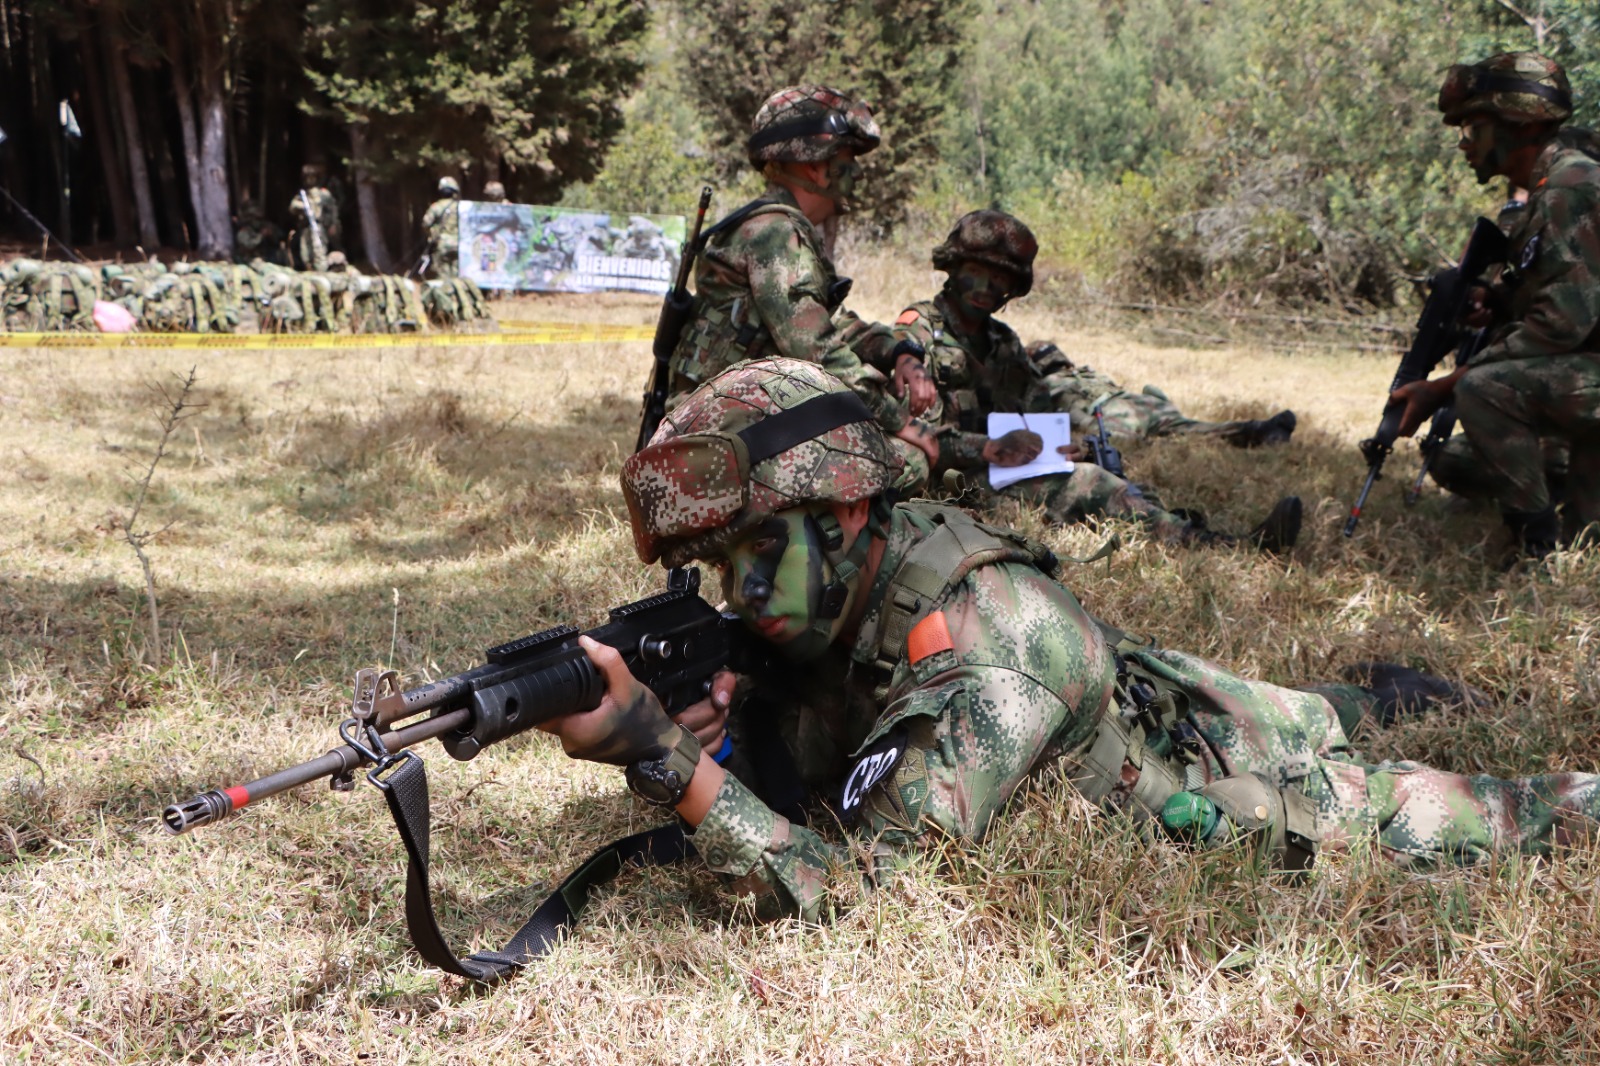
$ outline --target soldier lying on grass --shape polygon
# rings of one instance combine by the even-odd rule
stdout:
[[[571,757],[624,766],[634,791],[682,817],[705,864],[767,914],[823,915],[830,878],[865,861],[869,878],[885,873],[907,850],[940,836],[979,839],[1029,777],[1058,762],[1085,797],[1200,847],[1238,841],[1286,867],[1305,868],[1319,851],[1373,842],[1399,863],[1471,862],[1501,851],[1541,852],[1587,833],[1600,815],[1600,777],[1560,773],[1514,780],[1453,774],[1408,762],[1367,764],[1350,746],[1339,712],[1384,715],[1452,690],[1437,679],[1391,667],[1382,683],[1295,691],[1238,676],[1213,663],[1133,639],[1089,615],[1056,577],[1060,564],[1046,548],[1014,532],[981,524],[959,509],[925,501],[897,505],[887,491],[899,474],[897,457],[861,400],[815,364],[767,358],[737,367],[709,382],[676,408],[648,446],[625,462],[622,479],[640,557],[675,565],[703,559],[720,573],[728,604],[787,661],[747,680],[755,710],[740,712],[783,742],[789,770],[851,826],[848,842],[816,830],[763,797],[774,782],[768,769],[728,771],[708,754],[720,743],[737,679],[718,674],[709,697],[672,721],[614,651],[587,639],[584,647],[609,684],[599,708],[547,723]]]

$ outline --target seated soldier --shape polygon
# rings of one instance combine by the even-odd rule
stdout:
[[[1292,410],[1281,411],[1270,419],[1221,422],[1200,421],[1185,416],[1159,387],[1147,384],[1139,393],[1128,390],[1109,377],[1083,365],[1073,363],[1054,342],[1042,341],[1027,346],[1026,354],[1042,377],[1041,386],[1050,397],[1055,410],[1070,414],[1075,431],[1094,432],[1096,428],[1094,410],[1098,407],[1108,435],[1140,439],[1176,435],[1207,435],[1219,438],[1234,446],[1244,448],[1288,443],[1298,422]]]
[[[814,364],[771,357],[739,365],[708,383],[673,411],[651,444],[624,462],[622,484],[640,558],[679,566],[698,558],[717,568],[729,607],[785,661],[750,678],[752,721],[776,739],[813,800],[826,800],[852,829],[846,841],[780,813],[762,797],[756,773],[743,780],[716,763],[736,679],[721,672],[705,698],[672,720],[612,648],[579,638],[608,688],[598,708],[546,722],[572,757],[626,767],[628,784],[650,803],[677,810],[706,866],[765,913],[824,917],[830,880],[867,862],[869,876],[891,869],[897,855],[928,842],[979,839],[1028,778],[1057,763],[1089,801],[1159,826],[1175,839],[1206,848],[1236,841],[1291,869],[1309,866],[1317,852],[1373,843],[1398,863],[1467,863],[1518,850],[1537,854],[1590,833],[1600,815],[1600,776],[1565,772],[1515,780],[1459,775],[1411,763],[1367,763],[1353,749],[1325,697],[1243,678],[1202,659],[1135,640],[1090,616],[1055,576],[1060,564],[1045,547],[1009,530],[982,525],[960,509],[926,501],[896,505],[887,493],[900,463],[861,399]],[[1379,715],[1393,692],[1386,680],[1383,693],[1345,689]]]
[[[987,466],[1018,466],[1036,459],[1042,443],[1037,435],[1022,429],[991,441],[986,430],[989,413],[1056,410],[1038,368],[1026,357],[1016,333],[993,315],[1009,300],[1023,296],[1031,289],[1037,242],[1025,223],[1001,211],[983,210],[964,215],[933,254],[933,266],[949,275],[944,289],[931,300],[913,304],[896,319],[896,331],[925,349],[924,362],[938,390],[939,401],[925,416],[938,425],[940,469],[961,471],[978,506],[1005,495],[1043,508],[1054,522],[1068,523],[1099,515],[1126,515],[1136,518],[1165,540],[1180,543],[1235,543],[1239,538],[1205,529],[1189,511],[1168,511],[1138,486],[1073,454],[1076,468],[1069,473],[1030,478],[995,492],[988,482]],[[1280,501],[1268,518],[1245,538],[1269,551],[1287,550],[1296,542],[1301,522],[1301,502],[1292,495]]]

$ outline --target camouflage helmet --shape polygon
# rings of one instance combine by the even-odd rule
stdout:
[[[1038,341],[1026,347],[1025,354],[1038,372],[1045,375],[1071,370],[1074,364],[1053,341]]]
[[[348,269],[349,265],[347,255],[343,251],[335,250],[329,252],[327,260],[329,271]]]
[[[669,414],[649,444],[624,463],[621,479],[640,559],[675,566],[718,552],[744,531],[782,510],[813,502],[851,503],[879,496],[895,483],[903,464],[860,397],[817,364],[777,356],[738,364],[700,387]]]
[[[503,183],[496,181],[489,181],[483,186],[483,200],[490,202],[503,202],[506,198],[506,191]]]
[[[769,162],[824,162],[846,148],[853,149],[858,156],[871,151],[879,145],[882,135],[868,105],[824,86],[804,85],[782,89],[770,96],[758,111],[752,123],[752,132],[746,143],[747,157],[752,167],[760,171]]]
[[[455,178],[450,176],[444,176],[439,179],[437,186],[438,193],[449,196],[459,196],[460,192],[460,188],[459,184]]]
[[[325,165],[318,162],[306,162],[301,167],[301,176],[304,184],[316,184],[325,174]]]
[[[1447,125],[1460,125],[1472,114],[1486,114],[1508,122],[1520,124],[1566,121],[1572,114],[1571,87],[1567,75],[1559,64],[1536,52],[1498,53],[1474,64],[1456,64],[1449,68],[1439,94],[1438,105]]]
[[[933,250],[932,263],[937,270],[952,273],[962,262],[977,262],[1011,273],[1017,280],[1017,289],[1007,295],[1013,299],[1026,295],[1033,285],[1033,263],[1038,250],[1037,240],[1029,228],[1017,218],[998,210],[977,210],[962,216],[946,239]]]

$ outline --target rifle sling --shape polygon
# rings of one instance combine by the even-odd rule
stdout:
[[[680,825],[675,822],[613,841],[594,853],[546,898],[500,950],[478,952],[463,959],[456,956],[438,926],[432,905],[429,883],[430,806],[424,761],[415,755],[402,758],[387,775],[375,780],[383,794],[408,855],[405,908],[408,929],[417,952],[434,967],[479,983],[494,984],[517,973],[530,962],[548,953],[575,923],[593,890],[613,880],[625,865],[671,865],[696,854]]]

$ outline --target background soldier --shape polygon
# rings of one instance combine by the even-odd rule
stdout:
[[[1351,748],[1333,708],[1323,696],[1249,680],[1194,656],[1155,649],[1093,618],[1054,576],[1058,562],[1047,549],[1012,531],[979,525],[961,510],[923,501],[893,505],[883,495],[898,477],[896,456],[864,405],[814,364],[769,358],[739,366],[698,390],[671,412],[654,442],[624,462],[622,482],[640,558],[679,566],[698,558],[716,566],[729,606],[785,660],[752,676],[751,725],[764,724],[813,799],[830,801],[853,837],[841,842],[773,809],[757,773],[742,780],[714,761],[734,691],[734,675],[718,674],[707,698],[671,720],[612,648],[579,638],[608,687],[599,708],[546,723],[572,757],[623,766],[630,786],[650,803],[676,809],[706,865],[741,895],[754,894],[758,914],[825,918],[830,880],[867,862],[869,878],[889,872],[898,852],[938,840],[980,838],[1029,777],[1058,763],[1087,800],[1157,824],[1177,839],[1210,847],[1237,841],[1289,869],[1309,866],[1317,851],[1373,843],[1398,863],[1477,862],[1496,852],[1540,852],[1589,833],[1600,814],[1600,777],[1561,773],[1519,780],[1461,776],[1410,763],[1368,764]],[[1381,716],[1378,693],[1343,687]],[[1412,673],[1419,692],[1438,680]]]
[[[987,436],[988,415],[997,412],[1056,411],[1054,400],[1015,332],[993,315],[1002,305],[1031,291],[1037,242],[1029,227],[1004,211],[982,210],[965,214],[933,253],[933,265],[948,275],[944,289],[932,299],[911,305],[896,320],[896,333],[918,343],[938,390],[938,402],[928,415],[937,425],[941,467],[963,471],[979,506],[993,503],[998,495],[989,484],[987,466],[1021,466],[1037,458],[1043,441],[1036,433],[1017,429],[995,440]],[[1007,487],[999,493],[1043,508],[1054,522],[1068,523],[1099,515],[1124,515],[1137,518],[1163,539],[1181,543],[1233,542],[1235,538],[1202,528],[1186,514],[1168,511],[1138,487],[1073,453],[1074,471],[1031,478]],[[1268,551],[1286,550],[1296,542],[1301,520],[1301,501],[1288,496],[1248,538]]]
[[[309,163],[301,168],[302,186],[290,199],[289,212],[293,228],[293,240],[300,270],[326,271],[328,252],[339,245],[339,210],[337,200],[325,184],[325,173],[321,164]]]
[[[1139,392],[1131,391],[1090,367],[1074,363],[1053,342],[1043,341],[1028,345],[1027,356],[1042,376],[1041,386],[1049,396],[1052,409],[1070,414],[1075,431],[1094,433],[1097,427],[1093,409],[1098,405],[1108,434],[1140,440],[1169,435],[1196,435],[1217,436],[1233,446],[1246,448],[1288,442],[1297,424],[1296,415],[1287,409],[1266,420],[1242,420],[1218,423],[1195,420],[1184,415],[1159,387],[1147,385]]]
[[[485,184],[483,191],[483,201],[493,203],[501,203],[506,202],[506,192],[503,184],[498,181],[490,181]]]
[[[439,278],[452,278],[458,275],[460,187],[455,178],[447,176],[439,179],[437,189],[440,196],[426,210],[422,222],[432,276]]]
[[[247,264],[258,257],[269,262],[287,265],[287,257],[283,247],[283,233],[275,224],[266,219],[260,206],[251,201],[246,201],[240,208],[235,223],[234,263]]]
[[[1476,64],[1451,67],[1437,101],[1447,124],[1460,126],[1459,147],[1481,184],[1502,177],[1530,191],[1528,204],[1512,224],[1507,267],[1492,285],[1481,291],[1469,324],[1495,326],[1488,344],[1465,366],[1444,377],[1403,386],[1391,398],[1408,403],[1400,432],[1406,436],[1453,396],[1462,434],[1448,443],[1434,473],[1448,488],[1454,470],[1464,463],[1489,475],[1505,522],[1524,556],[1539,558],[1553,551],[1564,538],[1546,468],[1549,442],[1568,447],[1565,540],[1600,519],[1600,164],[1580,145],[1589,139],[1561,136],[1560,126],[1571,114],[1571,88],[1562,67],[1540,54],[1524,52],[1494,55]]]
[[[887,330],[874,330],[840,308],[850,283],[838,276],[817,228],[849,209],[850,197],[862,172],[856,157],[877,148],[881,134],[868,106],[823,86],[796,86],[772,94],[755,116],[747,146],[747,159],[769,182],[762,196],[709,228],[695,274],[695,316],[685,330],[672,357],[669,405],[737,361],[776,354],[818,363],[860,393],[886,430],[923,456],[904,455],[916,464],[908,482],[924,479],[928,465],[937,460],[937,448],[927,428],[910,419],[890,391],[889,374],[896,394],[909,395],[912,415],[930,406],[937,395],[916,354],[895,346]]]

